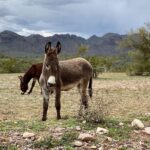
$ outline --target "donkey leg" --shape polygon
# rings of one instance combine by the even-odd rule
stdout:
[[[36,79],[33,79],[33,81],[30,89],[28,93],[29,95],[31,93],[35,85],[36,81]]]
[[[82,99],[80,99],[80,107],[78,113],[79,116],[82,116],[83,114],[83,108]],[[77,89],[80,95],[81,97],[82,95],[81,86],[80,82],[77,86]]]
[[[82,91],[81,95],[82,105],[84,105],[84,108],[87,109],[88,107],[88,101],[87,92],[88,80],[86,79],[84,79],[82,85]]]
[[[43,114],[42,121],[46,121],[47,119],[47,113],[49,101],[49,92],[46,90],[42,89],[43,99]]]
[[[57,113],[57,119],[61,119],[60,111],[61,109],[61,104],[60,99],[61,95],[61,91],[60,87],[56,87],[56,91],[55,95],[56,93],[55,101],[55,105]]]
[[[40,85],[39,78],[38,81],[41,91],[41,95],[42,93],[42,89]]]

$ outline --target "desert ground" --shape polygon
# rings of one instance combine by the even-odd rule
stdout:
[[[62,149],[87,149],[91,146],[96,149],[134,149],[150,149],[150,135],[144,133],[143,130],[131,127],[132,120],[136,118],[141,120],[147,128],[150,126],[150,77],[140,77],[128,76],[124,73],[101,73],[98,78],[93,80],[93,98],[89,100],[89,106],[93,104],[102,105],[102,110],[106,116],[102,116],[108,121],[94,123],[83,120],[86,118],[78,118],[78,115],[80,103],[80,96],[76,88],[66,92],[62,92],[61,98],[62,110],[61,108],[62,119],[58,121],[56,119],[56,113],[54,103],[55,98],[54,94],[50,96],[48,119],[45,123],[41,121],[42,111],[42,96],[38,82],[30,95],[20,95],[21,91],[19,89],[19,83],[18,74],[0,74],[0,149]],[[82,142],[82,146],[76,146],[72,144],[77,137],[71,137],[74,135],[78,136],[82,132],[87,132],[93,134],[97,139],[92,142]],[[54,144],[53,140],[49,141],[51,145],[47,142],[45,140],[54,135],[51,131],[56,129],[59,128],[63,130],[59,136],[60,138],[58,144]],[[95,135],[96,127],[103,127],[108,129],[109,133],[105,135]],[[22,136],[24,132],[34,132],[34,139],[23,138]],[[68,136],[73,138],[68,142],[60,140]],[[76,131],[77,126],[81,128],[80,131]],[[107,141],[105,139],[109,137],[112,138]],[[121,127],[117,124],[124,123]],[[102,112],[97,110],[97,114]],[[19,140],[16,140],[17,136]]]

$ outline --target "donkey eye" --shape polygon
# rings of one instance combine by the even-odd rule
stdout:
[[[49,70],[50,70],[51,66],[46,64],[46,69]]]

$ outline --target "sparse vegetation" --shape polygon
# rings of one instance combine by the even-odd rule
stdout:
[[[58,146],[59,146],[58,141],[53,139],[51,135],[50,137],[45,138],[42,140],[34,143],[33,147],[36,148],[48,149],[51,148]]]
[[[0,73],[13,73],[24,72],[32,65],[30,64],[38,63],[39,61],[39,59],[35,59],[23,58],[14,58],[2,56],[2,58],[0,55]]]
[[[131,50],[129,53],[130,59],[131,57],[131,62],[127,70],[129,75],[146,75],[144,76],[150,75],[150,25],[146,25],[148,26],[142,27],[140,28],[135,31],[130,32],[127,37],[120,42],[120,46],[124,48],[127,48]]]
[[[147,127],[149,124],[150,116],[148,115],[150,108],[149,98],[150,96],[149,92],[150,88],[150,77],[131,77],[121,73],[103,73],[100,78],[93,80],[93,98],[89,100],[89,114],[84,118],[78,118],[78,111],[80,104],[80,96],[75,88],[68,92],[62,92],[62,119],[58,121],[56,119],[54,103],[54,94],[50,98],[50,106],[48,114],[48,120],[45,122],[40,122],[42,110],[42,98],[39,86],[37,83],[32,95],[20,95],[19,86],[17,76],[20,74],[0,74],[0,143],[1,149],[7,148],[14,150],[24,147],[41,149],[48,148],[50,149],[58,147],[70,150],[74,149],[73,142],[78,139],[79,132],[96,134],[96,129],[100,126],[109,130],[108,134],[101,135],[95,134],[96,139],[96,140],[88,143],[90,146],[93,145],[100,147],[99,143],[107,149],[110,149],[113,144],[116,149],[123,149],[128,148],[128,143],[130,143],[130,148],[139,149],[135,147],[140,146],[139,141],[142,141],[148,149],[150,145],[149,140],[149,136],[147,136],[136,129],[138,133],[134,133],[135,128],[131,128],[131,121],[135,118],[141,119]],[[22,137],[23,133],[27,131],[35,134],[34,139],[26,139]],[[10,139],[16,140],[16,145],[10,144]],[[78,125],[82,130],[75,130]],[[106,140],[109,136],[113,140],[111,141]],[[121,121],[124,125],[122,126],[118,125]],[[82,123],[86,120],[86,123]],[[28,140],[30,144],[27,143]]]
[[[110,56],[106,57],[102,56],[89,56],[85,55],[86,53],[86,51],[82,50],[82,47],[84,50],[84,45],[81,45],[81,50],[82,51],[78,53],[82,53],[83,57],[89,61],[92,65],[95,70],[96,70],[98,76],[98,73],[101,73],[105,71],[110,72],[108,71],[115,72],[121,72],[126,71],[127,68],[130,61],[129,56],[128,58],[127,54],[116,57],[117,56]],[[33,64],[37,63],[41,63],[42,62],[42,58],[38,57],[34,58],[18,58],[5,56],[0,54],[0,73],[15,73],[24,72]],[[60,55],[60,58],[61,60],[68,59],[76,57],[77,56],[70,55],[72,56],[66,55]],[[85,48],[86,50],[86,45]]]
[[[90,102],[89,107],[85,112],[82,117],[88,122],[95,123],[101,123],[105,121],[109,114],[111,109],[111,106],[114,102],[109,99],[104,99],[103,96],[97,95],[98,96],[94,96],[93,100]]]

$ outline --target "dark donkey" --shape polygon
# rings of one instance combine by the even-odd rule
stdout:
[[[58,55],[61,50],[61,46],[60,42],[57,42],[57,44],[55,48],[51,46],[51,42],[48,42],[45,46],[45,56],[44,58],[42,72],[40,78],[40,85],[42,90],[43,98],[43,115],[42,119],[44,122],[47,118],[47,114],[49,99],[49,95],[51,90],[55,90],[55,105],[57,113],[57,119],[61,119],[60,111],[61,107],[60,99],[61,95],[61,91],[66,91],[76,86],[77,86],[80,92],[81,96],[81,106],[84,106],[85,110],[88,106],[87,89],[89,83],[89,94],[91,98],[92,96],[92,67],[90,63],[86,60],[82,58],[76,58],[68,60],[62,61],[58,61],[57,55]]]
[[[35,86],[36,80],[40,81],[39,80],[42,70],[43,64],[41,63],[37,63],[39,64],[33,64],[29,69],[24,75],[25,76],[19,76],[20,82],[20,90],[23,92],[20,94],[24,94],[28,89],[28,85],[29,81],[33,78],[33,81],[30,89],[28,93],[29,95],[32,91],[34,86]]]

